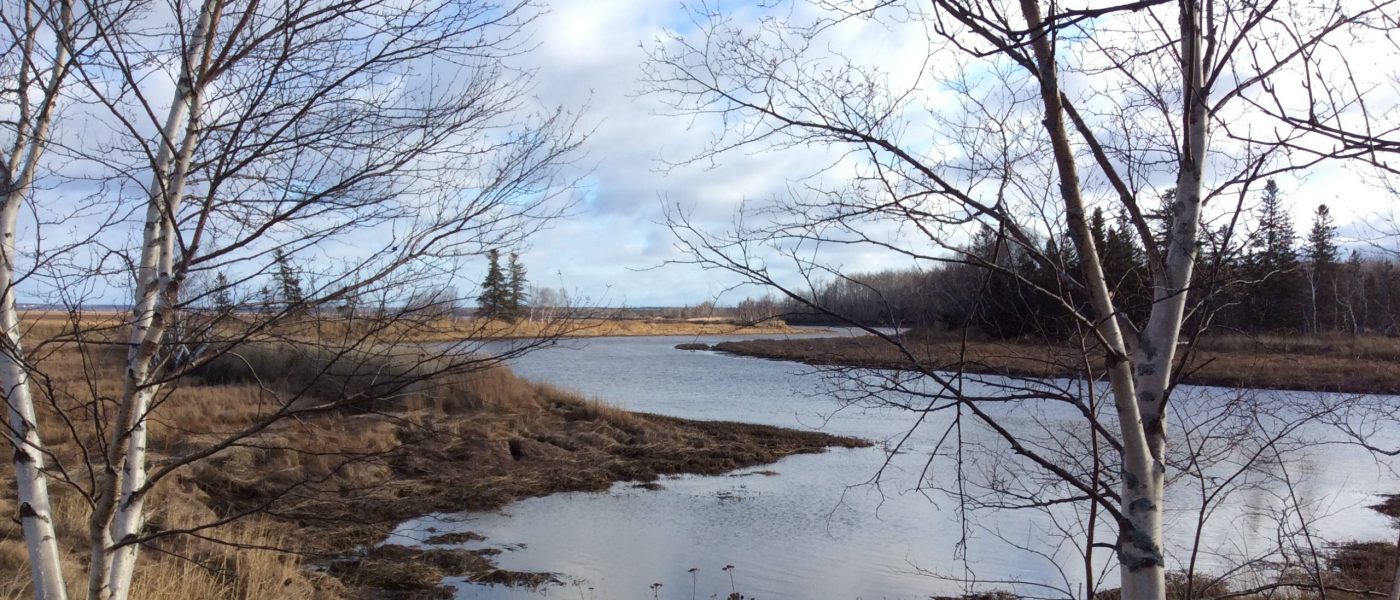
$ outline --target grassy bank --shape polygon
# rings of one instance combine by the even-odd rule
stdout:
[[[766,321],[757,323],[746,323],[721,319],[619,319],[593,318],[573,320],[563,327],[561,333],[565,337],[623,337],[648,336],[751,335],[794,333],[801,331],[779,320]],[[486,337],[534,337],[550,332],[548,323],[525,321],[506,323],[494,321],[484,323],[469,319],[454,319],[455,323],[451,327],[469,331],[479,328],[485,328]]]
[[[391,365],[369,365],[375,383],[339,374],[331,358],[271,344],[249,347],[238,359],[222,358],[161,400],[152,414],[149,445],[156,461],[196,450],[265,416],[278,397],[301,392],[303,403],[352,393],[361,400],[352,407],[286,420],[163,481],[149,501],[149,532],[192,531],[197,534],[156,538],[143,553],[132,597],[154,600],[385,597],[436,597],[434,589],[443,576],[463,576],[476,581],[537,583],[547,576],[498,571],[487,553],[444,550],[424,552],[388,547],[363,555],[354,549],[379,542],[400,521],[432,512],[495,508],[519,498],[572,490],[603,490],[619,479],[649,481],[668,473],[713,474],[836,446],[861,446],[859,440],[752,425],[693,421],[628,412],[548,386],[522,380],[500,368],[392,385],[404,372]],[[77,485],[87,485],[84,452],[92,452],[98,423],[82,407],[118,394],[120,363],[115,352],[95,352],[84,357],[73,349],[58,349],[43,356],[42,410],[66,409],[72,424],[41,416],[42,436]],[[57,526],[74,592],[80,587],[89,504],[74,485],[53,484]],[[19,527],[10,520],[0,523],[0,597],[24,597],[29,573]],[[0,510],[15,514],[14,491],[8,484],[0,494]],[[246,513],[225,525],[205,526]]]
[[[1233,387],[1354,393],[1400,394],[1400,340],[1388,338],[1304,338],[1243,336],[1206,339],[1201,343],[1191,363],[1182,371],[1184,383]],[[1085,354],[1067,347],[1017,341],[963,340],[951,337],[935,336],[905,340],[905,348],[925,369],[1036,377],[1082,377],[1085,373]],[[841,338],[815,338],[780,340],[729,341],[714,345],[715,349],[736,354],[822,365],[842,365],[877,368],[910,369],[914,363],[894,345],[872,336]],[[1089,358],[1094,372],[1103,373],[1103,354],[1091,352]]]
[[[776,319],[757,322],[745,322],[722,318],[673,319],[660,317],[640,318],[613,318],[609,317],[521,319],[513,321],[450,316],[394,315],[381,319],[368,315],[351,318],[329,313],[279,318],[277,324],[249,333],[244,326],[258,321],[235,313],[214,330],[229,337],[248,335],[256,339],[373,339],[387,343],[422,343],[562,337],[573,338],[602,337],[736,335],[777,335],[803,331]],[[35,310],[23,315],[24,328],[35,335],[49,335],[81,329],[90,337],[116,334],[122,331],[130,315],[116,312],[90,311],[77,315],[57,311]]]

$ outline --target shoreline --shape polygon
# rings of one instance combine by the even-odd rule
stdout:
[[[495,548],[469,550],[458,547],[468,532],[413,547],[384,542],[403,521],[432,514],[497,509],[516,500],[562,492],[606,490],[618,482],[635,482],[642,487],[670,474],[716,475],[772,463],[792,455],[871,446],[868,441],[825,433],[726,421],[700,421],[625,410],[544,384],[527,381],[502,368],[465,374],[409,394],[369,400],[362,410],[338,412],[285,421],[168,481],[158,491],[149,523],[156,530],[175,530],[255,510],[256,514],[214,534],[250,548],[280,548],[272,562],[250,557],[256,552],[177,538],[154,539],[140,566],[141,578],[192,577],[160,550],[186,550],[219,567],[219,585],[231,586],[256,577],[274,597],[403,599],[445,597],[444,578],[531,588],[556,582],[555,574],[498,569]],[[173,429],[156,420],[150,438],[155,455],[178,455],[257,415],[249,401],[261,394],[242,360],[213,365],[172,396],[161,409],[172,421],[195,424],[194,429]],[[251,347],[245,357],[260,365],[286,365],[285,350],[271,345]],[[77,512],[57,513],[60,533],[69,540],[86,525],[80,503]],[[827,345],[849,339],[856,349],[869,344],[860,338],[804,338],[780,343]],[[1389,557],[1392,546],[1357,546],[1358,557]],[[74,507],[72,494],[56,487],[58,505]],[[24,563],[4,563],[0,576],[19,572]],[[296,388],[297,374],[289,371],[279,385]],[[101,355],[104,369],[118,364],[119,355]],[[983,361],[995,354],[981,347]],[[77,354],[51,358],[77,361]],[[816,358],[839,359],[829,352]]]
[[[576,329],[566,329],[557,336],[564,339],[578,339],[628,337],[736,336],[771,335],[818,335],[831,332],[831,328],[795,326],[784,324],[752,324],[663,322],[620,319],[598,319],[589,321]],[[488,335],[483,338],[494,341],[506,341],[538,338],[540,336],[527,333],[514,333],[506,335]]]
[[[1389,395],[1400,394],[1400,363],[1375,357],[1228,348],[1212,348],[1208,346],[1198,350],[1180,384],[1269,390]],[[1084,355],[1062,347],[998,341],[968,341],[965,347],[960,340],[906,340],[905,347],[931,371],[960,371],[970,374],[1041,378],[1084,378]],[[809,365],[918,371],[892,344],[871,336],[842,338],[826,337],[778,340],[774,339],[723,341],[709,347],[713,350],[739,356],[804,363]],[[1095,371],[1102,372],[1103,357],[1094,357],[1090,362]]]
[[[729,336],[820,334],[831,330],[818,327],[792,326],[777,318],[752,322],[721,318],[695,318],[691,319],[606,317],[553,317],[510,321],[459,316],[405,319],[401,326],[388,326],[372,317],[351,319],[329,315],[310,315],[303,319],[288,319],[275,330],[261,333],[253,341],[274,342],[280,339],[332,339],[344,335],[371,337],[388,344],[459,342],[465,340],[488,341],[505,341],[554,338],[569,339],[616,337]],[[61,334],[72,329],[71,319],[78,316],[48,311],[31,311],[22,318],[28,328],[39,327]],[[81,320],[86,326],[116,328],[125,326],[128,315],[109,311],[89,311],[81,314]],[[239,323],[239,315],[230,315],[231,322]],[[235,328],[229,334],[235,337],[243,334]]]
[[[432,514],[496,509],[516,500],[561,492],[606,490],[617,482],[651,482],[671,474],[715,475],[771,463],[791,455],[870,446],[865,440],[817,432],[724,421],[700,421],[625,410],[545,384],[524,380],[502,366],[434,377],[431,383],[403,389],[387,383],[382,397],[367,389],[353,406],[281,420],[162,480],[152,491],[146,523],[151,538],[144,542],[133,594],[154,600],[224,598],[235,588],[246,596],[331,600],[347,598],[441,598],[445,577],[461,577],[474,582],[531,586],[549,582],[551,574],[510,572],[496,568],[493,551],[384,545],[390,534],[404,521]],[[161,401],[147,440],[152,462],[197,452],[265,418],[265,407],[285,393],[313,403],[341,398],[349,381],[321,378],[335,354],[309,355],[284,344],[252,344],[235,357],[211,361]],[[54,520],[66,572],[81,572],[90,505],[75,487],[53,487]],[[45,365],[61,393],[77,395],[88,391],[86,372],[121,373],[119,352],[80,353],[66,348],[47,356]],[[0,598],[28,594],[27,557],[17,521],[0,523]],[[57,461],[75,465],[84,455],[77,439],[61,419],[45,418],[44,438]],[[16,511],[16,497],[0,493],[0,510]],[[361,365],[377,373],[393,372],[387,363]]]
[[[341,497],[290,509],[287,520],[297,533],[305,535],[316,558],[308,564],[339,580],[354,596],[382,599],[448,597],[444,578],[460,578],[471,583],[533,588],[559,582],[554,573],[508,571],[497,567],[493,558],[499,549],[458,549],[473,533],[412,547],[386,541],[401,522],[434,514],[497,510],[514,501],[558,493],[607,491],[615,484],[628,481],[646,489],[665,475],[720,475],[741,469],[770,464],[792,455],[870,446],[869,442],[850,437],[728,421],[699,421],[618,409],[576,397],[541,384],[526,382],[540,397],[542,410],[526,421],[486,411],[474,414],[442,413],[419,415],[436,419],[431,429],[399,428],[395,436],[418,433],[422,438],[406,442],[389,456],[382,481],[353,481],[349,487],[370,491],[362,498]],[[221,481],[219,464],[203,472],[200,485],[214,503],[236,508],[237,503],[266,501],[248,493],[216,494],[232,488]],[[376,418],[373,427],[384,427],[384,421]]]

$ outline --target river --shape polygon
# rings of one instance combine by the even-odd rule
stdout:
[[[561,494],[518,501],[497,512],[431,516],[402,524],[390,542],[411,544],[436,533],[471,530],[488,538],[465,547],[502,549],[496,560],[503,569],[556,572],[566,584],[534,591],[457,583],[458,597],[503,600],[546,597],[592,599],[666,598],[725,598],[733,591],[758,599],[907,599],[964,593],[974,579],[978,589],[999,588],[1039,597],[1078,595],[1085,578],[1083,559],[1059,531],[1079,527],[1071,511],[973,510],[938,490],[959,480],[948,434],[951,413],[935,413],[909,436],[897,455],[886,452],[909,432],[914,415],[894,409],[839,405],[829,396],[830,384],[801,364],[674,349],[677,343],[697,341],[694,337],[632,337],[565,341],[512,362],[517,374],[597,397],[627,409],[689,418],[752,422],[858,436],[876,442],[875,447],[797,456],[724,476],[663,478],[661,490],[645,490],[621,482],[607,492]],[[1297,524],[1275,518],[1284,506],[1301,506],[1312,519],[1306,532],[1333,540],[1394,539],[1386,519],[1366,508],[1381,493],[1400,491],[1394,472],[1345,444],[1309,447],[1287,465],[1293,493],[1266,486],[1238,492],[1212,513],[1197,562],[1206,570],[1227,568],[1241,557],[1258,555],[1282,534],[1298,537]],[[983,482],[997,482],[1007,453],[986,430],[963,426],[964,474]],[[1006,427],[1029,436],[1077,421],[1073,413],[1018,405],[997,408]],[[1197,515],[1193,509],[1168,513],[1169,567],[1185,565]],[[1180,403],[1188,406],[1190,397],[1236,392],[1206,388],[1180,388]],[[1098,567],[1109,577],[1098,585],[1113,585],[1110,550],[1097,550]],[[1197,488],[1187,480],[1171,490],[1189,508]],[[942,440],[942,456],[931,462],[928,455]]]

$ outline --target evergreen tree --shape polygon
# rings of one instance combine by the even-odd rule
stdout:
[[[1101,207],[1096,207],[1093,212],[1089,220],[1089,225],[1092,237],[1097,248],[1102,249],[1105,247],[1107,236],[1107,221]]]
[[[1193,314],[1188,316],[1189,326],[1193,328],[1208,325],[1227,326],[1231,324],[1231,314],[1241,301],[1241,295],[1244,291],[1239,284],[1242,278],[1239,243],[1232,243],[1234,232],[1228,223],[1223,223],[1217,227],[1201,224],[1194,263],[1196,275],[1192,277],[1199,285],[1188,293],[1188,302],[1193,308]],[[1238,326],[1240,320],[1234,319],[1234,325]]]
[[[1314,222],[1308,237],[1308,253],[1310,261],[1316,266],[1324,265],[1333,266],[1337,263],[1337,247],[1335,239],[1336,229],[1328,207],[1324,204],[1320,204],[1314,215]]]
[[[219,313],[228,313],[232,311],[234,306],[234,302],[231,291],[231,284],[224,273],[220,272],[216,276],[214,287],[212,300],[215,308]]]
[[[528,305],[528,297],[526,273],[524,265],[520,262],[518,253],[512,252],[509,257],[508,268],[508,277],[506,311],[511,318],[517,318],[523,315],[524,308]]]
[[[300,306],[306,301],[301,286],[301,280],[295,269],[290,262],[290,258],[279,248],[274,251],[274,259],[277,269],[275,276],[280,295],[281,302],[288,308]]]
[[[1354,336],[1359,336],[1365,333],[1369,316],[1368,287],[1363,261],[1359,252],[1353,250],[1345,264],[1340,268],[1339,287],[1337,299],[1339,311],[1347,330]]]
[[[1304,309],[1303,297],[1306,284],[1299,263],[1292,220],[1285,206],[1277,184],[1270,179],[1265,186],[1263,198],[1256,212],[1258,231],[1251,241],[1243,270],[1248,287],[1243,293],[1241,326],[1256,330],[1296,329],[1303,321]]]
[[[507,317],[508,299],[508,283],[501,267],[499,250],[493,249],[488,251],[488,269],[481,286],[481,293],[478,299],[478,304],[481,314],[489,318]]]
[[[1272,265],[1296,265],[1298,256],[1295,247],[1295,235],[1291,218],[1284,204],[1277,184],[1270,178],[1265,186],[1263,199],[1257,213],[1259,224],[1259,232],[1252,246],[1265,258],[1264,263]]]
[[[1167,255],[1171,229],[1173,225],[1172,205],[1175,203],[1176,187],[1171,187],[1161,194],[1157,208],[1147,210],[1145,217],[1149,224],[1149,228],[1159,254],[1164,257]]]
[[[1335,237],[1336,233],[1329,207],[1324,204],[1320,204],[1314,214],[1314,221],[1307,240],[1307,250],[1309,261],[1309,301],[1311,328],[1314,333],[1331,330],[1337,325],[1336,276],[1338,257]]]
[[[1117,215],[1112,229],[1104,226],[1103,240],[1096,240],[1101,250],[1100,254],[1105,274],[1122,310],[1132,318],[1137,319],[1145,317],[1151,305],[1151,292],[1147,270],[1145,252],[1136,241],[1136,234],[1125,211]],[[1100,211],[1096,209],[1096,220],[1100,218]]]
[[[985,263],[992,267],[972,266],[968,283],[972,297],[967,316],[978,329],[987,335],[998,338],[1039,337],[1062,338],[1073,331],[1071,322],[1067,319],[1063,306],[1045,290],[1060,291],[1060,271],[1043,266],[1025,249],[1013,243],[997,230],[985,227],[978,232],[965,252],[976,261]],[[1045,252],[1055,264],[1068,265],[1070,257],[1059,252],[1053,242],[1046,240]]]

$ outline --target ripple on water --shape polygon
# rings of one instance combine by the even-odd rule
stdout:
[[[939,417],[914,434],[886,468],[880,488],[867,485],[887,457],[879,447],[794,456],[747,472],[774,470],[774,476],[667,478],[655,492],[620,484],[603,493],[567,493],[515,502],[499,512],[430,517],[403,524],[398,532],[405,538],[422,540],[428,527],[440,532],[474,531],[488,538],[467,547],[500,547],[499,564],[506,569],[557,572],[575,585],[538,591],[460,584],[458,597],[502,600],[545,597],[595,599],[651,598],[650,584],[662,582],[662,598],[691,598],[693,573],[696,598],[724,597],[730,592],[730,565],[737,590],[755,598],[916,598],[961,592],[961,585],[932,576],[929,572],[988,580],[1023,581],[1073,587],[1081,580],[1082,559],[1065,552],[1049,558],[1015,548],[1043,541],[1054,527],[1044,515],[1015,512],[984,514],[964,523],[954,501],[929,488],[950,483],[956,473],[950,460],[927,461],[948,422]],[[718,341],[704,337],[613,338],[567,342],[560,347],[530,354],[512,364],[519,374],[607,400],[625,408],[691,418],[732,420],[822,430],[880,441],[896,439],[909,427],[910,415],[881,410],[835,412],[804,365],[674,349],[676,343]],[[1297,474],[1312,480],[1303,490],[1319,514],[1331,513],[1318,524],[1325,536],[1344,540],[1389,537],[1387,520],[1362,508],[1376,494],[1396,487],[1395,477],[1331,446],[1312,453]],[[1212,532],[1207,543],[1232,548],[1246,529],[1270,537],[1273,523],[1261,518],[1278,499],[1261,494],[1241,497],[1215,517],[1230,526]],[[1031,433],[1048,424],[1075,422],[1072,414],[1018,408],[1005,412],[1006,422]],[[1169,514],[1169,528],[1179,541],[1189,538],[1191,514]],[[969,442],[988,441],[975,427],[963,430]],[[996,469],[994,459],[980,468]]]

